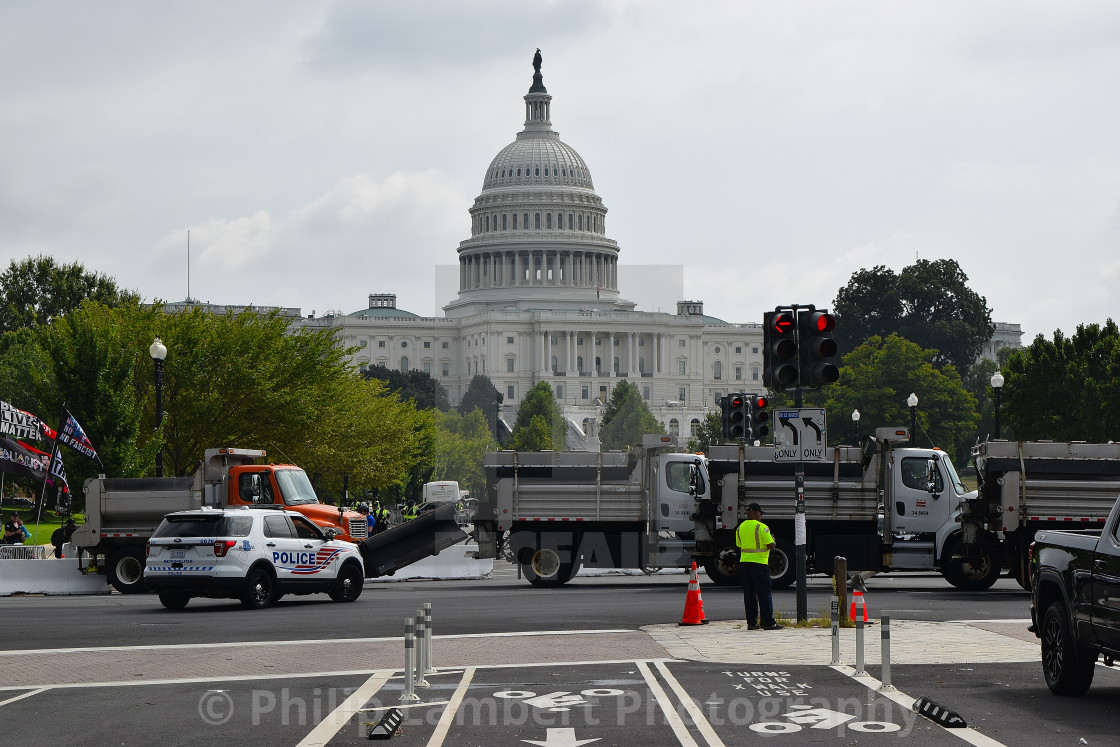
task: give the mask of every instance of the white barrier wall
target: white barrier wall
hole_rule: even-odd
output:
[[[20,593],[57,595],[82,594],[108,594],[111,590],[104,575],[94,574],[82,574],[78,569],[77,558],[53,559],[0,559],[0,597]]]
[[[424,559],[397,571],[394,575],[368,579],[366,583],[387,582],[425,578],[441,580],[491,578],[493,570],[493,559],[479,560],[468,556],[478,551],[477,544],[458,544],[441,551],[438,555]]]

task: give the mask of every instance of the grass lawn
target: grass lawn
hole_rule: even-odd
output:
[[[32,533],[32,537],[25,540],[24,545],[48,545],[53,531],[60,527],[64,521],[51,511],[45,511],[37,527],[36,528],[34,512],[25,510],[19,510],[20,516],[28,530]],[[74,519],[79,526],[84,522],[84,515],[74,515]],[[4,509],[4,522],[8,520],[10,510]]]

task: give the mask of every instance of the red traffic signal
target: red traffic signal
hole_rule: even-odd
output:
[[[798,347],[796,341],[797,324],[794,314],[790,311],[765,312],[763,329],[764,335],[763,358],[763,385],[778,392],[796,386],[798,379],[797,361]]]
[[[800,347],[799,376],[800,385],[804,388],[817,388],[837,381],[840,375],[836,361],[838,348],[832,334],[835,329],[835,317],[825,310],[804,310],[798,314],[798,333]]]

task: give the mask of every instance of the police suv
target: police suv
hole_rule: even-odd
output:
[[[144,578],[147,589],[158,592],[162,605],[170,609],[183,609],[192,597],[238,598],[246,609],[266,608],[288,593],[300,595],[326,591],[335,602],[352,602],[360,596],[364,581],[364,568],[357,545],[336,539],[334,529],[324,530],[300,514],[278,508],[236,508],[191,510],[168,514],[149,540]]]

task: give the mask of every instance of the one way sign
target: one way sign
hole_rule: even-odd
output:
[[[824,461],[827,443],[826,420],[825,410],[816,408],[802,408],[800,409],[776,409],[775,414],[775,462]]]

